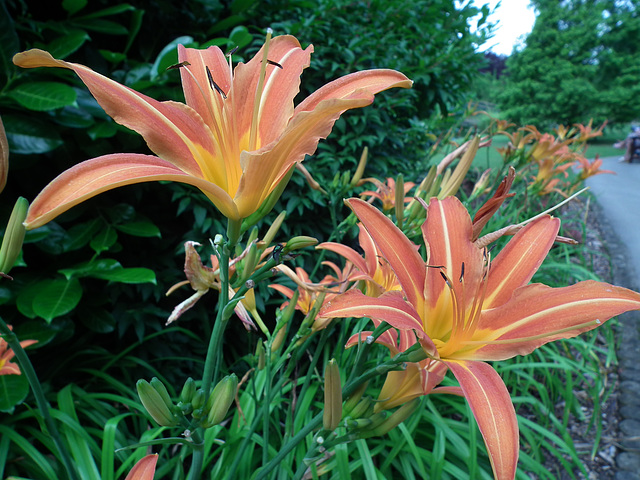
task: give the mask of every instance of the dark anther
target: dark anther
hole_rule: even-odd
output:
[[[449,281],[447,277],[444,273],[445,272],[440,271],[439,273],[440,273],[442,277],[445,281],[448,286],[450,286]]]
[[[228,98],[221,88],[217,85],[213,79],[211,72],[208,66],[205,66],[206,70],[208,79],[210,84],[210,87],[216,91],[221,95],[223,99],[224,99]]]
[[[459,278],[459,282],[461,282],[463,281],[464,275],[465,266],[464,262],[462,262],[461,269],[461,273]]]
[[[226,54],[227,57],[231,57],[238,49],[238,46],[235,47]]]
[[[178,69],[185,66],[189,66],[191,64],[187,61],[183,61],[183,62],[177,64],[171,65],[170,66],[166,68],[166,70],[177,69]]]
[[[271,65],[273,65],[281,69],[283,69],[282,65],[274,61],[267,59],[267,63]]]

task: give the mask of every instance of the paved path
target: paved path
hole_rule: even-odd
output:
[[[597,199],[601,223],[605,229],[605,240],[611,257],[613,269],[613,283],[640,291],[640,164],[619,163],[619,157],[603,158],[602,168],[615,171],[617,175],[603,174],[590,178],[586,182]],[[620,419],[617,443],[620,447],[617,454],[615,480],[640,480],[640,397],[640,312],[629,312],[620,316],[619,347],[618,353],[619,367],[618,411]]]
[[[633,267],[630,272],[636,288],[640,287],[640,163],[629,164],[619,162],[619,157],[609,157],[603,159],[602,169],[613,170],[617,175],[601,174],[587,179],[586,183],[596,197],[604,215],[617,236],[627,249],[629,267]]]

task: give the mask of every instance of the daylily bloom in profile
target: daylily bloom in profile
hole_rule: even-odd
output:
[[[372,177],[360,180],[360,185],[369,182],[374,183],[377,188],[375,191],[365,191],[360,194],[361,197],[369,197],[368,202],[372,203],[375,199],[379,199],[382,203],[382,209],[386,211],[395,207],[396,201],[396,184],[395,179],[388,177],[386,183]],[[406,195],[416,184],[412,182],[404,182],[403,187],[403,194]],[[408,203],[412,201],[412,197],[404,197],[404,202]]]
[[[195,248],[199,243],[188,240],[185,244],[185,264],[184,269],[187,280],[177,283],[166,292],[167,296],[183,285],[189,284],[196,293],[175,307],[166,323],[168,325],[180,317],[184,313],[195,305],[199,299],[211,289],[221,291],[222,285],[220,275],[219,260],[215,255],[211,255],[211,267],[204,266]],[[256,318],[258,314],[255,305],[255,299],[253,289],[249,289],[241,301],[236,304],[234,311],[240,319],[247,330],[256,329],[255,324],[249,312]],[[245,256],[248,249],[230,262],[229,271],[230,277],[235,274],[235,264]],[[233,298],[235,291],[229,285],[229,298]]]
[[[358,224],[359,232],[358,242],[360,247],[363,251],[365,255],[361,255],[352,248],[336,242],[324,242],[315,248],[332,251],[342,256],[349,262],[354,265],[357,270],[352,273],[348,278],[352,281],[363,281],[364,285],[363,290],[366,295],[377,297],[386,291],[395,290],[400,290],[400,285],[395,274],[387,262],[381,256],[372,238],[362,224]]]
[[[139,460],[129,473],[125,479],[126,480],[153,480],[155,472],[158,456],[157,454],[152,454],[146,456]]]
[[[13,351],[2,337],[0,337],[0,375],[20,375],[21,371],[18,365],[11,361],[15,355]],[[19,342],[23,349],[38,342],[37,340],[27,340]],[[9,324],[8,328],[12,330],[12,328]]]
[[[228,219],[238,222],[255,212],[294,165],[315,152],[319,140],[329,134],[335,122],[346,110],[372,104],[376,93],[394,87],[410,88],[412,82],[399,72],[382,69],[356,72],[326,84],[295,107],[293,101],[298,92],[302,70],[308,66],[313,47],[302,48],[293,36],[272,37],[269,33],[265,44],[253,59],[232,69],[231,62],[218,47],[212,46],[205,50],[178,47],[179,64],[173,66],[180,70],[186,104],[170,101],[160,102],[109,79],[82,65],[54,59],[48,52],[35,49],[14,55],[13,62],[20,67],[60,67],[73,70],[82,80],[105,111],[117,122],[141,134],[155,155],[118,153],[87,160],[64,172],[49,184],[32,203],[26,223],[27,228],[37,228],[77,204],[102,192],[121,186],[149,181],[167,180],[190,184],[200,189]]]
[[[640,309],[640,293],[596,281],[584,281],[561,289],[529,283],[553,244],[559,229],[559,220],[546,215],[538,218],[521,229],[491,262],[486,248],[479,248],[472,242],[473,228],[471,218],[462,203],[453,196],[443,200],[431,199],[422,231],[428,258],[423,260],[415,246],[384,214],[362,200],[354,199],[346,201],[368,231],[383,256],[393,269],[402,288],[401,292],[387,292],[375,299],[353,289],[333,299],[318,312],[321,317],[365,317],[386,322],[401,331],[413,330],[429,358],[443,363],[455,376],[480,428],[488,450],[495,477],[501,480],[514,479],[519,449],[518,428],[515,411],[504,383],[495,370],[486,361],[501,360],[528,354],[545,343],[562,338],[569,338],[597,327],[612,317],[627,311]]]
[[[353,265],[348,261],[342,271],[334,262],[325,261],[321,263],[334,271],[335,276],[327,275],[318,283],[311,282],[309,275],[303,268],[297,267],[293,270],[289,267],[283,264],[278,265],[274,269],[291,279],[297,286],[298,295],[295,309],[301,311],[304,315],[308,315],[315,306],[317,301],[325,303],[338,294],[344,292],[351,284],[351,276],[353,272]],[[290,288],[284,285],[276,284],[270,284],[269,287],[281,293],[290,300],[294,297],[294,291]],[[316,317],[312,325],[312,330],[317,331],[323,329],[330,323],[331,319]],[[281,305],[282,310],[289,304],[288,300]]]

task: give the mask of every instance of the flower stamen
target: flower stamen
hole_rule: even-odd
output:
[[[224,92],[217,84],[213,79],[213,77],[210,70],[208,66],[205,67],[210,87],[222,96],[223,99],[226,100],[227,96]]]

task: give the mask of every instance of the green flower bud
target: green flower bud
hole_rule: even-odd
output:
[[[156,422],[161,426],[175,426],[179,423],[176,417],[175,417],[160,393],[147,381],[142,379],[137,382],[136,386],[139,397],[145,409]]]
[[[411,416],[420,404],[420,398],[416,398],[406,403],[399,408],[390,416],[383,421],[376,425],[372,425],[366,428],[360,433],[358,433],[358,438],[369,438],[369,437],[386,435],[390,431]]]
[[[351,413],[359,403],[363,396],[365,392],[369,382],[364,382],[358,386],[358,387],[347,399],[344,403],[343,410],[345,415],[348,415],[357,418],[359,418]]]
[[[170,410],[173,409],[173,402],[165,386],[157,377],[153,377],[151,381],[150,380],[150,385],[159,393],[162,399]]]
[[[338,426],[342,417],[342,389],[339,368],[334,358],[328,362],[325,370],[324,395],[323,429],[327,430],[335,430]]]
[[[203,389],[198,389],[194,394],[191,401],[192,405],[194,409],[199,409],[203,407],[205,403],[205,393]]]
[[[223,378],[214,388],[207,403],[208,406],[211,403],[206,420],[201,423],[204,428],[208,428],[218,424],[223,421],[235,397],[238,381],[236,374],[232,374]]]
[[[0,248],[0,272],[7,274],[13,266],[22,248],[23,243],[26,230],[23,223],[26,218],[29,205],[27,200],[23,197],[19,197],[15,204],[6,228],[5,234],[2,240],[2,244]]]
[[[180,395],[180,400],[184,403],[191,403],[196,390],[196,382],[190,377],[186,380]]]
[[[318,244],[318,240],[316,238],[308,236],[296,236],[288,241],[284,247],[283,254],[284,254],[300,249],[316,245]]]

